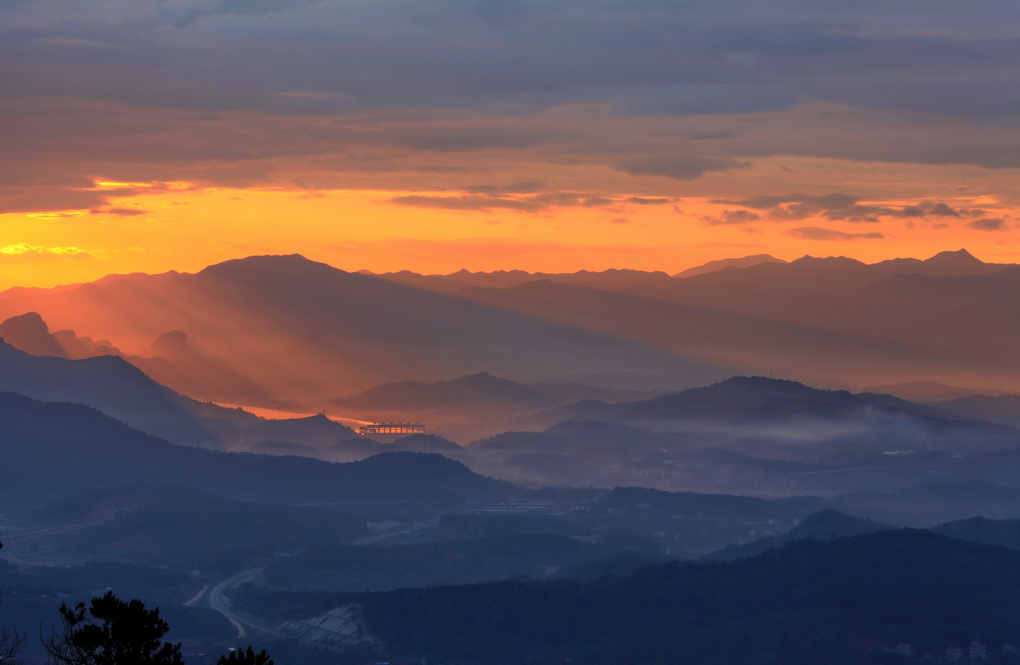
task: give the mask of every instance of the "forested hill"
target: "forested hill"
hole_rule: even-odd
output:
[[[743,663],[828,664],[885,662],[897,642],[909,643],[916,655],[943,656],[948,645],[965,649],[975,638],[987,645],[991,662],[1018,662],[1002,649],[1005,644],[1020,644],[1020,603],[1016,603],[1016,589],[1020,587],[1020,553],[993,546],[973,544],[917,530],[893,530],[830,541],[800,541],[749,559],[715,563],[675,563],[648,568],[626,577],[605,577],[596,581],[520,582],[446,587],[330,597],[330,602],[361,602],[368,625],[396,654],[417,658],[444,658],[444,662],[557,663],[568,657],[597,663]]]

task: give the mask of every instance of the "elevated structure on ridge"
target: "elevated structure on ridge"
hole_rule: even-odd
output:
[[[421,434],[425,432],[425,425],[418,423],[374,423],[359,427],[357,431],[360,435],[395,434]]]

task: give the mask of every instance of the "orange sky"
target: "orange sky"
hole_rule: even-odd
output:
[[[1020,262],[1016,225],[1020,212],[1020,133],[1017,128],[1020,15],[1015,4],[989,1],[963,6],[950,0],[867,6],[787,0],[769,6],[738,0],[712,5],[568,0],[558,3],[345,2],[139,3],[130,10],[111,0],[91,2],[87,10],[62,0],[33,0],[0,6],[0,117],[0,288],[81,282],[121,272],[195,271],[218,261],[256,254],[300,253],[343,269],[443,273],[459,270],[571,271],[629,268],[675,272],[715,259],[765,253],[789,260],[805,255],[843,255],[869,262],[904,256],[921,258],[962,246],[987,262]]]
[[[494,201],[472,201],[479,195],[462,191],[296,190],[277,187],[215,188],[182,183],[164,184],[104,182],[96,190],[133,189],[100,209],[4,213],[0,287],[53,285],[89,281],[110,273],[179,271],[192,272],[219,261],[257,254],[298,253],[343,269],[379,272],[406,270],[427,273],[512,269],[552,272],[622,268],[676,272],[715,259],[765,253],[789,260],[805,255],[846,255],[869,263],[902,255],[925,258],[942,250],[964,247],[986,262],[1020,262],[1020,246],[1012,229],[984,230],[972,225],[978,219],[1013,219],[1018,213],[991,194],[964,193],[937,199],[959,215],[904,217],[881,216],[874,222],[835,221],[817,213],[774,218],[770,210],[723,203],[709,196],[688,197],[629,193],[618,188],[608,194],[583,194],[607,200],[588,205],[533,202],[543,194],[502,194],[495,206],[517,201],[522,208],[457,209],[424,207],[430,200],[446,206],[453,199],[482,207]],[[920,194],[924,186],[908,182],[900,185],[907,197],[856,203],[899,210],[933,200]],[[736,210],[761,217],[752,223],[721,223]],[[728,176],[706,176],[706,180],[724,181]],[[916,169],[903,168],[903,178]],[[847,171],[859,165],[838,165]]]

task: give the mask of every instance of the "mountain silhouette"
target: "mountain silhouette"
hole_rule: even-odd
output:
[[[0,430],[0,449],[4,453],[6,480],[0,492],[19,505],[102,489],[113,485],[143,482],[199,489],[235,499],[271,503],[319,503],[332,501],[433,500],[493,496],[508,490],[508,485],[476,475],[460,463],[438,455],[407,452],[385,453],[356,463],[334,464],[306,458],[219,452],[175,445],[132,428],[92,408],[77,404],[39,401],[11,393],[0,393],[0,416],[5,424]]]
[[[570,274],[507,272],[416,276],[410,273],[384,276],[346,272],[296,255],[251,257],[221,263],[194,274],[119,275],[83,285],[50,290],[13,290],[0,294],[0,317],[36,311],[52,326],[111,341],[134,357],[166,331],[183,331],[193,347],[225,367],[207,399],[232,403],[286,403],[316,412],[337,398],[396,381],[432,382],[486,368],[495,375],[512,376],[526,383],[580,381],[609,387],[651,389],[702,384],[736,374],[780,374],[822,385],[885,385],[928,380],[973,387],[986,393],[1008,391],[1020,366],[1011,333],[1020,323],[1010,297],[1020,286],[1020,267],[982,262],[962,249],[923,259],[896,259],[869,264],[844,257],[803,257],[789,263],[767,262],[742,268],[730,267],[681,279],[637,271],[578,272]],[[198,367],[175,373],[151,365],[145,369],[185,393],[197,390],[184,376]]]
[[[721,376],[711,363],[658,351],[610,335],[508,311],[450,295],[404,285],[375,276],[348,272],[293,255],[252,257],[219,263],[194,274],[129,275],[113,277],[70,289],[34,294],[33,308],[52,324],[113,339],[123,348],[147,349],[155,338],[171,329],[187,332],[188,343],[229,364],[229,368],[247,381],[265,387],[265,401],[302,399],[307,410],[321,409],[330,399],[388,382],[409,380],[430,381],[488,368],[496,375],[508,373],[531,380],[576,380],[593,373],[628,372],[653,386],[680,376],[717,378]],[[26,306],[25,295],[0,295],[0,315],[7,306]],[[292,347],[296,339],[318,340],[302,346],[298,354]],[[381,356],[387,363],[371,362]],[[218,401],[232,401],[224,394]]]
[[[1020,395],[968,395],[949,400],[933,402],[932,406],[960,417],[1002,424],[1020,428]]]
[[[279,439],[285,436],[297,443],[323,445],[356,435],[348,428],[323,418],[274,421],[264,420],[246,412],[198,402],[158,384],[124,359],[112,355],[76,360],[30,355],[0,341],[0,390],[15,392],[35,399],[83,404],[93,407],[135,428],[177,444],[212,448]]]
[[[966,645],[977,636],[998,653],[1013,637],[1020,613],[1013,598],[1013,585],[1020,582],[1020,553],[1001,548],[956,540],[922,530],[885,530],[829,541],[801,540],[753,557],[729,562],[675,563],[645,568],[624,577],[608,576],[589,581],[519,581],[362,594],[337,594],[329,599],[332,604],[361,603],[366,624],[391,650],[417,658],[427,655],[457,661],[560,663],[564,657],[607,664],[638,662],[789,663],[894,663],[893,649],[898,642],[912,643],[920,655],[934,658],[945,653],[946,645]],[[259,599],[271,603],[272,593]]]
[[[764,422],[783,422],[801,419],[827,420],[869,416],[878,413],[882,413],[924,418],[942,416],[937,410],[887,395],[825,390],[810,387],[794,381],[764,377],[732,377],[716,384],[669,394],[646,400],[610,404],[594,401],[581,402],[543,414],[542,419],[548,421],[584,418],[609,422],[634,423],[664,421],[708,421],[733,423]]]
[[[1020,514],[1020,489],[1015,486],[1008,487],[981,479],[970,479],[927,483],[905,488],[892,492],[863,492],[841,495],[831,500],[832,505],[840,510],[875,520],[903,526],[929,527],[945,522],[979,516],[994,519],[1008,519]]]
[[[758,555],[772,549],[803,539],[829,540],[893,529],[893,526],[862,518],[851,516],[834,509],[825,509],[808,516],[799,524],[783,535],[762,538],[745,544],[733,544],[706,556],[705,560],[734,560]]]
[[[48,356],[67,357],[65,351],[51,334],[45,322],[37,312],[29,312],[18,316],[11,317],[0,323],[0,336],[9,344],[30,354],[41,356]]]
[[[758,254],[737,258],[725,259],[710,261],[702,265],[690,268],[674,275],[673,278],[686,278],[732,268],[746,268],[769,262],[774,263],[785,263],[785,261],[776,258],[768,254]]]

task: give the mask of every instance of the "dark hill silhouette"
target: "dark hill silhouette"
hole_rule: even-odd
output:
[[[543,415],[543,419],[556,421],[577,416],[613,422],[699,421],[741,423],[785,422],[801,419],[823,420],[834,419],[840,420],[880,413],[921,418],[934,418],[945,415],[934,409],[887,395],[866,393],[854,394],[843,390],[835,391],[813,388],[794,381],[761,377],[733,377],[718,383],[645,400],[615,404],[587,401],[574,404]]]
[[[186,332],[179,330],[172,330],[161,335],[155,340],[150,348],[150,352],[154,355],[163,357],[169,360],[173,360],[188,356],[189,350],[188,337]]]
[[[708,262],[702,265],[693,267],[673,275],[674,278],[687,278],[731,268],[749,268],[760,264],[769,262],[776,263],[785,263],[785,261],[776,258],[768,254],[757,254],[743,257],[717,260]]]
[[[493,497],[507,491],[508,485],[476,475],[462,464],[437,455],[406,452],[385,453],[359,462],[335,464],[304,458],[218,452],[175,445],[142,433],[87,406],[33,400],[13,393],[0,393],[0,449],[4,458],[5,481],[0,492],[17,506],[147,479],[162,485],[174,485],[197,489],[240,500],[291,504],[390,500],[427,501]]]
[[[13,346],[33,355],[67,357],[65,351],[51,334],[45,322],[37,312],[29,312],[24,314],[6,319],[0,325],[0,337]]]
[[[331,444],[341,439],[356,436],[349,428],[322,418],[269,421],[239,410],[227,409],[190,399],[155,382],[121,357],[105,356],[78,360],[30,355],[0,341],[0,390],[12,391],[35,399],[78,403],[91,406],[140,430],[178,444],[213,448],[231,445],[236,446],[286,438],[296,443]]]
[[[983,479],[970,479],[936,482],[912,486],[892,492],[864,492],[842,495],[831,499],[832,505],[842,511],[875,520],[902,526],[931,527],[944,522],[969,518],[976,515],[994,519],[1010,519],[1020,517],[1020,488],[1003,486]],[[1015,467],[1009,470],[1015,472]]]
[[[711,363],[659,351],[602,333],[507,311],[457,297],[400,284],[376,276],[347,272],[294,255],[250,257],[211,266],[195,274],[126,275],[43,295],[32,294],[34,309],[52,324],[114,339],[123,348],[148,348],[153,339],[169,330],[187,331],[187,337],[251,382],[267,387],[266,401],[300,398],[307,409],[319,410],[329,398],[388,382],[409,379],[427,381],[489,368],[495,375],[509,373],[531,381],[577,379],[592,373],[630,373],[646,384],[661,385],[682,376],[718,378],[722,375]],[[27,295],[20,293],[0,296],[0,316],[12,306],[25,307]],[[291,347],[297,339],[317,340],[296,354]]]
[[[754,556],[799,540],[807,539],[828,540],[871,533],[878,531],[895,529],[893,526],[862,518],[851,516],[834,509],[826,509],[810,515],[799,524],[783,535],[762,538],[745,544],[734,544],[705,556],[705,560],[732,560]]]
[[[990,519],[983,517],[973,517],[968,519],[944,523],[931,528],[930,530],[941,535],[971,542],[994,545],[998,545],[1015,550],[1020,550],[1020,519]]]
[[[946,401],[933,402],[932,406],[960,417],[997,423],[1016,427],[1020,425],[1020,395],[970,395]]]
[[[921,479],[902,476],[909,458],[892,458],[889,453],[906,455],[934,453],[972,455],[1020,447],[1020,430],[1002,425],[969,420],[887,395],[821,390],[792,381],[757,377],[735,377],[719,383],[639,401],[613,404],[589,400],[553,409],[522,420],[523,429],[551,428],[544,432],[506,433],[471,444],[510,453],[585,453],[609,466],[610,461],[666,459],[680,454],[689,464],[692,451],[714,448],[761,458],[829,465],[828,474],[839,468],[869,467],[878,470],[888,480],[899,473],[899,485],[916,483]],[[599,436],[556,430],[559,424],[581,421],[605,423]],[[608,424],[659,432],[658,439],[645,435],[632,437],[614,434]],[[914,464],[928,464],[919,458],[910,457]],[[888,487],[884,482],[870,487]]]
[[[924,260],[901,258],[869,264],[844,257],[819,257],[805,256],[788,263],[774,262],[761,262],[751,266],[709,273],[696,277],[688,282],[736,284],[741,283],[756,290],[783,285],[793,287],[795,291],[814,290],[832,293],[868,286],[898,275],[919,275],[932,278],[941,278],[991,274],[1001,269],[1004,264],[986,264],[963,249],[955,251],[944,251]]]
[[[822,385],[884,385],[931,379],[992,392],[1010,390],[1020,366],[1011,333],[1020,323],[1012,296],[1020,286],[1020,267],[984,263],[963,250],[941,253],[925,260],[895,259],[869,265],[842,257],[804,257],[788,264],[768,262],[745,268],[730,268],[683,279],[633,271],[563,275],[493,274],[484,280],[466,273],[426,278],[445,281],[442,290],[419,282],[342,271],[295,256],[250,258],[226,262],[194,274],[125,275],[55,291],[21,290],[0,293],[0,317],[38,311],[51,326],[111,340],[134,355],[168,330],[186,331],[190,343],[223,361],[237,379],[216,386],[216,400],[244,404],[257,386],[264,405],[298,398],[307,412],[325,408],[329,400],[397,380],[427,382],[477,371],[480,367],[525,381],[584,380],[606,386],[648,389],[700,384],[734,374],[782,374]],[[168,372],[160,377],[182,391],[187,381]]]
[[[594,581],[514,582],[322,597],[330,606],[360,602],[367,625],[391,651],[409,658],[434,657],[502,663],[520,662],[553,663],[569,658],[608,664],[642,662],[882,663],[893,656],[866,651],[880,646],[890,650],[899,642],[910,643],[918,655],[944,655],[947,644],[965,646],[977,637],[997,653],[1014,637],[1020,611],[1014,599],[1014,586],[1020,583],[1020,554],[1003,548],[964,542],[917,530],[890,530],[828,541],[802,540],[755,557],[730,562],[669,564],[647,568],[625,577],[604,577]],[[272,604],[272,594],[257,599],[264,606]]]
[[[735,377],[703,388],[695,388],[645,401],[621,405],[621,411],[632,417],[658,419],[719,419],[758,422],[779,422],[800,418],[820,419],[843,418],[860,415],[866,409],[893,411],[906,415],[932,415],[932,410],[892,397],[880,395],[855,395],[846,391],[819,390],[794,381],[757,377]]]
[[[379,274],[381,278],[415,287],[453,294],[465,288],[507,288],[541,280],[613,291],[624,291],[666,288],[672,285],[672,278],[664,272],[621,269],[610,269],[603,271],[591,271],[583,270],[572,273],[549,273],[541,272],[531,273],[519,270],[479,272],[460,271],[446,275],[420,275],[407,271]]]
[[[48,325],[37,312],[28,312],[7,319],[0,323],[0,337],[7,343],[22,351],[33,355],[61,357],[71,359],[80,359],[105,355],[123,355],[109,340],[94,340],[88,337],[78,337],[73,330],[50,331]]]
[[[105,356],[79,360],[29,355],[5,343],[0,343],[0,390],[16,392],[36,399],[79,403],[94,407],[132,426],[159,437],[187,445],[209,447],[218,447],[219,441],[196,413],[200,408],[199,404],[154,382],[138,369],[119,357]]]
[[[464,288],[461,294],[478,302],[575,327],[590,329],[676,353],[705,358],[755,374],[777,369],[825,383],[838,376],[845,383],[856,383],[866,376],[885,376],[889,367],[938,365],[944,361],[919,347],[916,339],[887,339],[874,333],[874,326],[840,312],[831,317],[829,310],[835,306],[834,292],[815,291],[805,294],[799,285],[810,277],[792,275],[765,289],[757,279],[731,285],[699,284],[699,277],[679,281],[670,289],[632,293],[615,292],[542,280],[507,289]],[[846,276],[847,287],[861,288],[856,276]],[[786,268],[785,264],[761,264],[779,270]],[[902,318],[905,311],[901,306],[895,317]],[[860,303],[855,303],[852,311],[860,310]]]
[[[520,312],[607,332],[662,348],[731,363],[737,373],[764,373],[771,371],[803,377],[810,382],[850,385],[876,385],[905,382],[928,376],[963,385],[974,382],[984,390],[1007,390],[1020,364],[1011,350],[1007,332],[1018,325],[1008,294],[1016,292],[1015,267],[980,262],[965,251],[941,253],[925,260],[897,259],[869,265],[842,257],[804,257],[790,263],[763,263],[747,268],[730,268],[684,279],[660,288],[611,293],[596,289],[567,288],[568,284],[532,283],[512,288],[464,290],[465,296]],[[1003,377],[1004,364],[1012,374]]]

